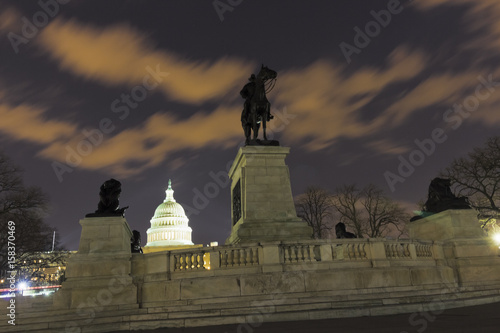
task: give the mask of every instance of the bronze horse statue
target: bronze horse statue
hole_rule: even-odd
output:
[[[260,71],[256,76],[252,74],[249,81],[240,92],[240,95],[246,100],[245,103],[241,118],[242,126],[243,127],[246,139],[245,143],[248,145],[251,141],[250,137],[253,129],[253,141],[257,141],[258,133],[261,123],[263,130],[263,137],[267,142],[266,129],[266,123],[272,119],[273,117],[270,112],[270,104],[265,94],[270,91],[274,86],[277,75],[276,71],[262,65]]]

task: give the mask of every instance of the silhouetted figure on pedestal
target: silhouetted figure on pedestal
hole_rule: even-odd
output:
[[[241,120],[245,135],[245,145],[279,145],[279,142],[275,140],[268,140],[266,133],[266,123],[274,118],[270,112],[270,104],[265,94],[273,88],[277,73],[269,68],[262,65],[261,69],[257,75],[252,74],[249,80],[250,82],[246,84],[240,92],[241,97],[245,99],[244,108],[242,112]],[[262,123],[264,141],[258,140],[258,132]],[[251,139],[251,133],[253,129],[253,139]]]
[[[99,194],[100,200],[98,204],[98,209],[94,213],[90,213],[85,216],[88,217],[99,217],[120,216],[124,216],[124,212],[129,207],[119,208],[119,198],[121,191],[121,183],[115,179],[111,179],[106,181],[101,185]]]
[[[428,198],[420,215],[414,217],[410,219],[411,222],[436,213],[451,209],[471,209],[470,205],[466,197],[456,197],[451,191],[451,183],[450,179],[438,178],[434,178],[429,185]]]
[[[141,246],[141,236],[139,231],[135,230],[133,230],[133,235],[131,238],[131,253],[143,253]]]
[[[357,238],[355,234],[346,231],[346,227],[344,223],[340,222],[336,224],[335,229],[337,239],[356,238]]]

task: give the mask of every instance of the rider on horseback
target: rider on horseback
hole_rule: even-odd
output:
[[[269,92],[273,88],[277,73],[269,68],[262,66],[260,72],[256,75],[252,74],[247,83],[240,92],[241,97],[245,99],[244,108],[241,115],[242,126],[244,130],[246,139],[246,144],[250,144],[251,131],[254,131],[253,139],[258,141],[257,138],[258,133],[261,123],[263,128],[264,140],[267,141],[266,130],[266,123],[274,118],[270,112],[270,104],[266,97],[266,92]]]
[[[240,92],[241,97],[245,99],[244,106],[244,108],[242,112],[241,119],[242,123],[248,122],[247,121],[249,112],[250,112],[251,103],[251,99],[255,91],[255,74],[252,74],[250,78],[248,79],[250,82],[246,84]]]

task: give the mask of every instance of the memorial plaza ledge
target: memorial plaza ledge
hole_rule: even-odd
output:
[[[410,224],[410,240],[372,239],[313,240],[261,242],[158,252],[143,254],[130,254],[130,228],[123,217],[89,218],[81,220],[82,232],[79,251],[68,261],[67,278],[60,290],[49,297],[17,297],[16,302],[16,326],[11,326],[5,319],[0,325],[1,332],[105,332],[176,327],[187,327],[264,322],[306,320],[369,316],[430,311],[496,302],[500,301],[500,260],[498,248],[482,235],[473,211],[457,210],[443,212]],[[419,239],[414,236],[427,233],[435,239]],[[2,308],[6,308],[8,301],[2,300]]]
[[[212,326],[238,323],[240,330],[257,327],[264,322],[284,322],[411,313],[438,313],[446,309],[500,302],[500,262],[499,249],[480,227],[474,209],[447,210],[409,223],[409,239],[359,239],[311,240],[312,229],[296,215],[290,183],[289,170],[284,160],[291,148],[283,147],[247,146],[240,148],[230,170],[232,207],[231,214],[231,233],[224,246],[199,247],[165,250],[160,247],[147,253],[131,253],[132,233],[124,217],[91,216],[80,220],[82,228],[78,252],[69,259],[61,289],[47,297],[16,297],[15,302],[15,325],[9,324],[6,316],[0,323],[0,332],[105,332]],[[0,305],[6,312],[10,299],[2,299]]]

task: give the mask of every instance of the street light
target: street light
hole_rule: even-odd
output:
[[[498,232],[494,234],[493,235],[492,237],[494,241],[498,246],[499,244],[499,249],[500,247],[500,232]]]

